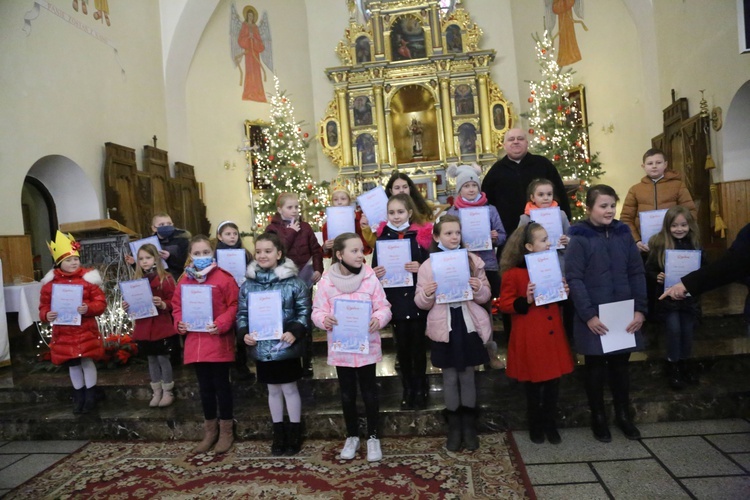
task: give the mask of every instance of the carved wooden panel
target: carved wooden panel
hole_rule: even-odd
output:
[[[139,233],[143,233],[138,200],[137,169],[134,149],[108,142],[105,146],[106,157],[104,170],[106,203],[110,218],[115,220],[125,226],[133,229]]]
[[[190,228],[193,234],[200,234],[209,235],[210,229],[210,223],[206,217],[206,208],[201,199],[199,187],[195,177],[193,166],[180,162],[175,162],[175,173],[176,179],[180,181],[182,196],[182,214],[185,218],[185,227]]]
[[[720,183],[718,188],[720,192],[721,204],[721,214],[727,227],[726,234],[727,246],[731,245],[734,241],[738,233],[750,220],[750,180],[741,180],[736,181]]]

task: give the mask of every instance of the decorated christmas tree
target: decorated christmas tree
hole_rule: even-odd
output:
[[[291,101],[280,89],[278,78],[275,78],[275,94],[271,99],[271,124],[264,129],[263,146],[253,160],[257,167],[258,184],[268,187],[258,193],[254,201],[255,219],[255,230],[262,231],[277,211],[275,204],[277,197],[284,192],[296,193],[300,201],[300,211],[302,218],[312,226],[315,231],[319,230],[325,215],[325,208],[328,204],[328,193],[325,187],[316,183],[309,174],[304,150],[309,146],[308,133],[302,133],[301,123],[295,121]]]
[[[530,94],[528,101],[531,105],[529,112],[522,115],[529,120],[529,130],[530,146],[534,153],[547,157],[554,164],[567,186],[571,186],[568,192],[574,220],[582,219],[585,208],[585,189],[604,173],[598,160],[598,153],[590,154],[588,150],[588,124],[584,122],[580,101],[573,98],[570,93],[573,73],[571,69],[564,71],[557,64],[554,46],[546,31],[541,39],[537,34],[533,36],[536,43],[536,56],[541,69],[542,80],[529,82]]]

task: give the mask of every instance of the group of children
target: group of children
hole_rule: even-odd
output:
[[[268,403],[273,425],[272,455],[293,455],[301,451],[301,399],[297,384],[303,373],[302,359],[309,350],[312,323],[328,333],[328,364],[336,367],[347,436],[340,457],[349,460],[356,456],[360,443],[356,402],[357,384],[365,405],[368,461],[380,461],[379,406],[375,366],[382,358],[380,330],[392,323],[403,384],[402,409],[422,409],[427,402],[426,354],[429,337],[432,365],[441,369],[448,431],[446,446],[450,451],[477,449],[475,367],[489,362],[486,345],[493,333],[488,304],[499,295],[500,310],[512,316],[506,375],[526,384],[530,440],[536,443],[561,441],[555,422],[560,377],[574,369],[559,303],[536,306],[524,255],[549,249],[553,244],[565,246],[564,285],[576,309],[572,323],[576,350],[586,357],[585,377],[595,439],[611,441],[604,409],[603,382],[609,377],[615,409],[615,421],[627,438],[640,438],[629,412],[629,352],[642,348],[641,328],[647,312],[646,274],[641,253],[648,250],[647,269],[656,282],[663,283],[665,249],[700,248],[694,216],[679,203],[667,212],[661,232],[644,245],[637,245],[629,226],[614,218],[618,196],[609,185],[591,186],[585,199],[589,218],[573,226],[556,242],[550,242],[545,228],[530,219],[529,210],[554,206],[550,181],[536,179],[529,188],[527,209],[509,239],[495,209],[489,205],[492,245],[504,247],[499,268],[493,250],[467,253],[473,299],[437,304],[431,254],[462,249],[460,209],[487,205],[486,196],[480,190],[480,169],[465,164],[448,172],[457,181],[455,206],[433,223],[431,210],[407,175],[395,173],[387,184],[387,220],[372,229],[363,213],[356,212],[357,232],[340,234],[330,241],[324,225],[324,245],[320,247],[310,226],[300,219],[298,197],[286,192],[277,199],[278,212],[265,232],[256,238],[254,260],[249,254],[245,280],[240,287],[230,273],[217,266],[214,244],[202,234],[189,239],[184,270],[176,282],[160,263],[166,256],[151,245],[142,245],[136,256],[136,276],[149,279],[158,316],[136,320],[134,336],[148,358],[153,390],[152,407],[166,407],[174,401],[172,369],[168,355],[178,334],[184,337],[184,364],[194,364],[204,416],[204,437],[193,451],[224,453],[233,443],[233,403],[229,371],[239,344],[255,360],[258,381],[268,385]],[[81,327],[53,326],[52,362],[68,364],[75,393],[74,412],[91,411],[95,401],[88,395],[97,382],[94,361],[100,355],[101,343],[94,317],[104,311],[105,301],[94,272],[81,269],[75,241],[59,233],[51,247],[56,265],[43,287],[40,313],[43,320],[54,321],[49,302],[53,283],[82,283],[85,288]],[[334,313],[337,300],[365,301],[372,305],[365,352],[345,352],[332,348],[332,329],[339,323]],[[696,303],[665,303],[669,360],[681,368],[673,375],[689,383],[696,378],[683,365],[689,355]],[[598,305],[634,298],[634,316],[626,331],[635,335],[637,347],[604,354],[599,337],[608,331],[599,318]],[[412,285],[385,289],[380,280],[386,272],[375,250],[370,267],[364,261],[378,241],[408,240],[412,258],[403,268],[412,275]],[[259,340],[250,327],[249,297],[256,292],[279,292],[284,332],[276,340]],[[197,331],[183,321],[183,285],[210,285],[214,320]],[[652,168],[649,159],[665,155],[649,150],[643,164],[655,192],[675,177],[665,176],[666,162]],[[217,228],[218,248],[241,248],[236,224],[226,220]],[[331,193],[335,206],[351,205],[351,195],[339,184]],[[323,273],[323,254],[333,259],[330,268]],[[311,301],[311,286],[318,285]],[[284,425],[284,408],[290,421]],[[91,344],[85,352],[76,348]]]

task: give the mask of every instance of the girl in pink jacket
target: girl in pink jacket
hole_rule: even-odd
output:
[[[469,280],[473,293],[473,300],[443,304],[434,303],[437,284],[434,280],[432,268],[432,259],[428,259],[419,269],[414,303],[419,307],[428,311],[426,334],[433,342],[431,349],[431,361],[433,366],[443,369],[443,390],[446,407],[445,412],[449,427],[446,446],[449,451],[458,451],[462,445],[468,450],[476,450],[479,446],[476,428],[476,392],[474,367],[489,362],[489,357],[484,344],[491,338],[492,330],[489,314],[482,305],[489,301],[491,294],[482,259],[469,252],[469,265],[471,273]],[[445,214],[433,227],[433,253],[444,251],[449,252],[459,249],[461,245],[461,226],[458,217]]]
[[[378,433],[378,420],[379,406],[376,379],[376,363],[382,359],[380,334],[379,330],[385,327],[391,319],[391,305],[387,300],[383,289],[373,270],[364,264],[363,243],[356,233],[344,233],[335,238],[332,250],[332,264],[320,280],[313,302],[312,319],[315,325],[328,332],[328,364],[336,367],[340,388],[344,417],[346,424],[347,438],[340,455],[342,459],[349,460],[354,458],[359,447],[358,416],[356,406],[357,380],[361,390],[366,412],[368,437],[367,448],[367,460],[371,462],[382,460],[382,455]],[[371,304],[371,314],[368,326],[368,343],[366,352],[352,352],[348,349],[341,350],[339,343],[334,337],[333,330],[338,321],[334,314],[336,302],[341,300],[365,302]]]

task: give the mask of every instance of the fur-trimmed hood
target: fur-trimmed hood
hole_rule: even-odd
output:
[[[51,269],[44,277],[41,281],[42,286],[43,285],[52,281],[56,275],[61,278],[72,277],[70,278],[82,277],[86,282],[102,287],[103,281],[99,271],[95,269],[87,269],[82,267],[72,274],[64,273],[58,268]]]
[[[266,282],[279,281],[292,277],[297,276],[299,271],[297,267],[291,259],[285,258],[283,262],[280,263],[274,268],[272,272],[262,269],[256,261],[251,262],[246,269],[246,277],[249,279]]]
[[[589,220],[585,220],[571,226],[568,235],[571,236],[581,236],[589,238],[598,236],[605,232],[605,230],[611,230],[614,234],[618,235],[631,232],[627,225],[616,219],[608,226],[594,226]]]

